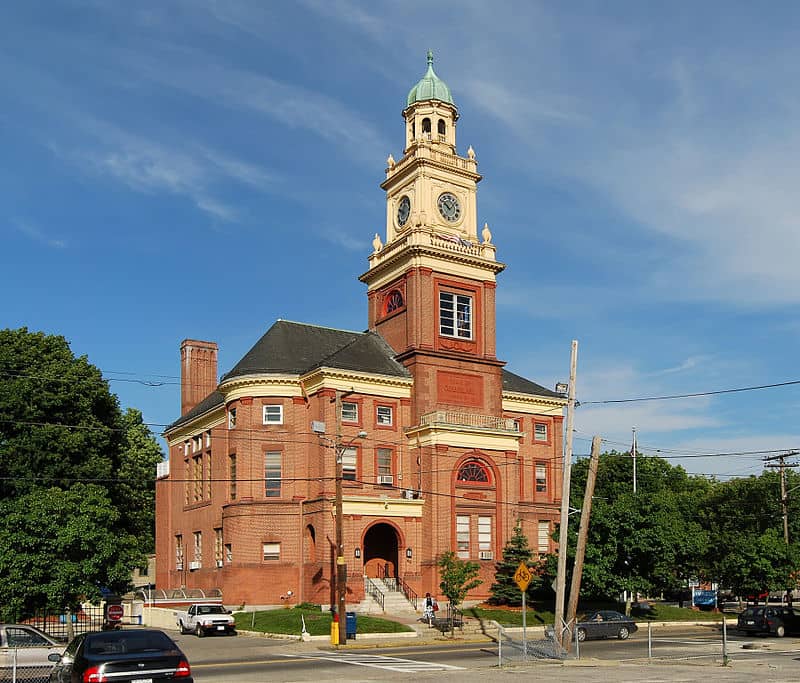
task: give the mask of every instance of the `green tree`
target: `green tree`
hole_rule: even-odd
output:
[[[127,587],[132,569],[143,564],[144,554],[153,548],[153,506],[155,465],[161,458],[160,448],[142,421],[141,412],[130,409],[124,416],[100,371],[84,357],[76,358],[63,337],[21,330],[0,330],[0,504],[3,518],[0,557],[0,604],[12,610],[18,618],[40,607],[62,608],[75,602],[78,597],[97,598],[101,585],[120,592]]]
[[[122,525],[138,539],[140,550],[145,553],[154,553],[155,499],[154,477],[157,465],[163,458],[162,451],[149,427],[144,424],[141,411],[129,408],[123,416],[124,434],[125,436],[118,473],[118,480],[112,492],[114,499],[125,502],[119,506]]]
[[[521,562],[529,566],[532,555],[532,551],[529,546],[527,537],[523,534],[521,525],[518,521],[513,534],[503,548],[501,561],[496,563],[495,581],[490,588],[491,596],[489,600],[490,604],[517,606],[522,604],[522,594],[514,579],[515,574]],[[539,583],[538,577],[534,576],[529,584],[526,594],[527,598],[531,598]]]
[[[120,512],[112,505],[104,488],[94,484],[77,483],[66,490],[55,488],[38,488],[17,498],[0,501],[0,573],[3,577],[0,587],[0,618],[7,620],[21,619],[36,609],[74,607],[83,599],[99,598],[101,585],[122,592],[129,585],[131,569],[141,556],[134,537],[117,529]]]
[[[440,571],[440,590],[454,607],[458,607],[463,601],[469,591],[481,585],[482,580],[476,577],[480,570],[480,564],[458,558],[454,552],[448,551],[440,556],[437,563]]]

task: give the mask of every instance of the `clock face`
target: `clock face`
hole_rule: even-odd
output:
[[[400,201],[398,205],[397,214],[397,220],[400,227],[404,226],[408,220],[410,213],[411,204],[408,196],[403,196]]]
[[[461,206],[456,196],[449,192],[444,192],[438,199],[437,205],[440,213],[445,220],[452,222],[457,222],[461,215]]]

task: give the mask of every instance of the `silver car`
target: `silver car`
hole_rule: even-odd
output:
[[[23,624],[0,624],[0,681],[47,681],[49,674],[53,667],[53,663],[47,659],[51,653],[61,654],[66,646],[35,627]]]

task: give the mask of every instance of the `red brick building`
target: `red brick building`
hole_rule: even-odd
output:
[[[496,354],[495,277],[503,270],[487,224],[478,235],[476,208],[477,163],[471,147],[464,158],[456,153],[457,110],[447,87],[434,73],[430,54],[427,73],[409,94],[404,113],[407,144],[399,162],[389,156],[384,183],[387,207],[385,241],[376,233],[367,271],[359,277],[367,286],[368,330],[353,332],[283,321],[276,322],[230,372],[217,381],[217,344],[186,339],[181,346],[181,417],[164,432],[169,446],[169,467],[157,481],[157,588],[221,588],[226,604],[275,605],[292,592],[292,602],[334,603],[336,453],[342,457],[344,554],[347,565],[349,603],[363,597],[363,577],[386,571],[405,580],[419,594],[438,592],[437,557],[447,549],[481,564],[483,584],[470,597],[488,596],[496,561],[519,520],[535,552],[552,551],[550,535],[559,515],[564,397],[505,369]]]

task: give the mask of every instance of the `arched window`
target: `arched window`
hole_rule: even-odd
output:
[[[464,482],[476,484],[489,484],[491,480],[488,469],[484,464],[476,460],[471,460],[464,463],[459,469],[457,477],[457,482]]]
[[[428,118],[424,118],[422,121],[422,130],[423,136],[430,140],[431,136],[431,120]]]
[[[306,526],[306,560],[310,562],[316,561],[316,536],[314,527],[310,524]]]
[[[446,134],[446,125],[444,120],[443,119],[439,119],[438,121],[437,128],[439,136],[445,136]]]
[[[385,314],[388,314],[403,307],[405,303],[401,292],[397,290],[392,290],[386,298]]]

